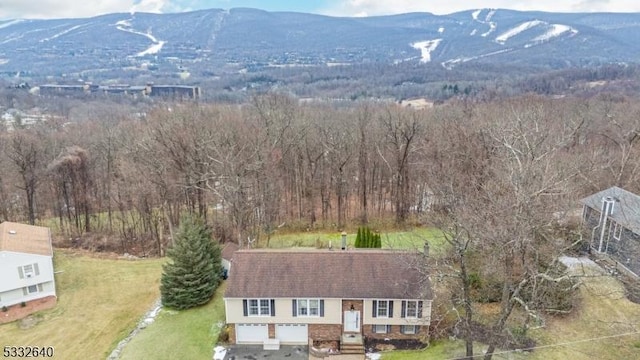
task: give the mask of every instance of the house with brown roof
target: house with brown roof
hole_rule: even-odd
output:
[[[2,222],[0,226],[0,306],[3,310],[0,314],[0,320],[9,320],[11,313],[11,308],[15,305],[32,308],[38,308],[30,305],[35,302],[51,304],[55,304],[56,292],[54,278],[52,241],[49,228],[9,222]],[[24,315],[25,311],[19,312]]]
[[[425,261],[423,254],[402,251],[360,249],[356,250],[238,250],[233,257],[233,271],[230,275],[224,298],[230,341],[237,344],[263,344],[267,346],[282,344],[335,343],[335,349],[344,353],[351,352],[364,353],[365,343],[368,348],[378,342],[407,342],[415,344],[427,337],[430,321],[432,294],[429,280],[417,266]]]

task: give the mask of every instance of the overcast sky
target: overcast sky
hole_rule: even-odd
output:
[[[367,16],[393,14],[418,11],[439,14],[446,14],[463,10],[483,8],[501,8],[521,10],[538,10],[556,12],[640,12],[640,1],[636,0],[477,0],[79,0],[0,0],[0,19],[29,18],[51,18],[88,17],[107,13],[136,11],[155,12],[177,12],[211,8],[251,7],[274,11],[287,11],[306,12],[340,16]]]

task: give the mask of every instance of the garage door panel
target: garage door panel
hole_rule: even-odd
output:
[[[307,324],[276,324],[276,338],[280,340],[281,343],[286,344],[308,344],[308,328]]]
[[[247,344],[252,343],[262,344],[264,340],[268,339],[268,326],[265,324],[236,324],[236,343],[245,343]]]

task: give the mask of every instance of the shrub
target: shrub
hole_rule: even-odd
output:
[[[2,309],[3,312],[7,312],[8,311],[8,307],[7,306],[3,306]]]
[[[482,282],[480,276],[477,272],[472,272],[474,273],[470,273],[468,277],[469,281],[470,288],[473,289],[480,289],[482,285]]]
[[[377,233],[373,233],[368,227],[359,227],[356,237],[355,244],[354,244],[356,248],[381,248],[381,235]]]
[[[224,326],[221,330],[218,336],[218,343],[228,343],[229,341],[230,336],[229,333],[230,331],[228,326]]]
[[[21,301],[21,305],[20,303],[21,307],[26,307],[26,303],[23,301],[22,303]]]
[[[477,301],[481,303],[489,303],[498,302],[501,300],[502,294],[503,282],[491,277],[489,277],[482,279],[478,274],[478,279],[479,287],[473,291],[472,296]]]

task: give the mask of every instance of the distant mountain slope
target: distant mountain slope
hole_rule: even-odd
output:
[[[188,71],[193,74],[234,72],[266,67],[375,63],[423,62],[450,69],[462,63],[519,64],[543,68],[551,68],[621,62],[639,62],[640,55],[640,14],[602,13],[554,13],[485,9],[470,10],[442,16],[425,13],[419,13],[361,18],[347,18],[288,12],[269,12],[253,9],[238,8],[227,11],[216,9],[174,14],[120,13],[82,19],[30,20],[15,20],[0,22],[0,73],[11,74],[18,72],[39,76],[72,74],[82,76],[124,71],[153,75]]]

